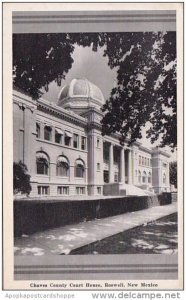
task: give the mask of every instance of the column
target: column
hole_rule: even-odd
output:
[[[168,191],[170,192],[170,174],[169,163],[167,163],[167,173],[166,171],[167,177],[167,185],[169,189]]]
[[[132,163],[131,150],[129,150],[128,153],[128,184],[132,184]]]
[[[125,155],[124,148],[121,148],[120,155],[120,182],[124,184],[125,182]]]
[[[114,167],[113,152],[113,144],[110,144],[109,149],[109,183],[113,183],[114,181]]]
[[[52,130],[51,134],[52,134],[51,140],[54,144],[55,142],[55,128],[56,127],[52,126]]]

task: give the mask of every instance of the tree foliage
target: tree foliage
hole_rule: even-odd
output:
[[[169,146],[173,148],[177,145],[176,95],[176,36],[175,32],[132,32],[126,33],[89,33],[51,34],[18,34],[13,36],[13,67],[14,83],[18,88],[22,89],[36,99],[41,96],[43,86],[47,91],[49,83],[55,80],[59,86],[72,65],[73,61],[71,56],[74,50],[74,45],[89,46],[93,51],[97,51],[98,47],[104,47],[104,56],[108,56],[108,63],[111,68],[117,68],[117,83],[116,87],[112,89],[111,95],[103,107],[105,115],[102,121],[102,129],[103,135],[118,132],[121,134],[121,144],[129,137],[131,143],[142,137],[142,129],[149,121],[151,125],[147,132],[147,136],[153,143],[161,136],[161,142],[160,146]]]
[[[175,161],[173,162],[171,162],[170,165],[170,183],[175,186],[176,189],[177,187],[177,162]]]
[[[109,59],[109,64],[111,68],[118,67],[118,83],[116,87],[112,89],[111,95],[104,105],[103,110],[106,113],[103,119],[103,134],[109,134],[118,131],[121,135],[121,142],[125,141],[127,136],[132,144],[137,139],[142,137],[142,130],[148,121],[151,126],[147,132],[147,136],[153,143],[161,136],[161,142],[160,146],[164,147],[166,145],[174,148],[177,144],[176,99],[176,38],[174,32],[161,33],[163,32],[153,33],[144,32],[146,33],[131,33],[111,35],[107,43],[107,48],[105,52]]]
[[[31,95],[33,99],[38,99],[42,95],[41,91],[43,87],[48,92],[48,84],[55,80],[59,86],[61,84],[61,80],[65,78],[65,73],[67,73],[71,67],[73,62],[71,55],[74,49],[72,42],[68,34],[13,34],[13,82],[15,86],[23,90],[27,93]]]
[[[28,171],[26,165],[19,161],[19,163],[13,163],[13,186],[14,194],[20,193],[23,194],[29,195],[29,194],[31,190],[30,179],[30,175],[26,172]]]

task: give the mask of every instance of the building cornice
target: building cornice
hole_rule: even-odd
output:
[[[148,154],[152,154],[152,149],[150,149],[141,145],[139,145],[139,150],[140,150],[150,153]]]
[[[160,154],[167,157],[168,158],[169,158],[172,156],[166,152],[162,150],[158,147],[154,147],[153,149],[152,147],[152,153],[153,155]]]
[[[47,101],[43,99],[39,99],[37,103],[37,109],[44,112],[48,113],[63,120],[65,120],[74,124],[80,126],[84,128],[87,127],[87,120],[84,118],[70,111],[64,109],[60,107],[53,103]]]

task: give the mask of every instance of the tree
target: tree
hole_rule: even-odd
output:
[[[171,162],[169,166],[170,168],[170,183],[175,186],[176,189],[177,187],[177,162],[175,161],[173,162]]]
[[[21,194],[24,194],[29,195],[30,191],[31,191],[30,178],[31,176],[26,172],[28,171],[26,165],[19,161],[19,163],[13,163],[13,186],[14,194],[21,192]]]
[[[65,73],[67,73],[71,67],[73,62],[71,55],[74,49],[74,47],[68,34],[13,34],[13,81],[14,85],[22,90],[32,96],[33,99],[38,99],[42,94],[42,88],[44,88],[47,92],[49,83],[55,80],[59,86],[61,84],[61,80],[65,78]]]
[[[105,47],[104,56],[108,57],[108,63],[111,68],[117,68],[117,86],[112,89],[111,95],[103,107],[105,115],[102,121],[102,131],[103,135],[118,132],[121,134],[121,143],[125,142],[127,137],[131,143],[142,137],[142,128],[150,121],[151,126],[147,133],[147,137],[151,139],[152,143],[161,138],[160,146],[169,146],[173,148],[177,145],[176,93],[176,36],[175,32],[128,32],[124,33],[96,33],[44,34],[18,34],[13,35],[13,75],[14,85],[28,93],[36,100],[41,96],[43,87],[47,90],[50,82],[55,80],[59,86],[66,73],[71,67],[73,62],[72,55],[75,44],[92,47],[92,51],[97,51],[98,47]]]
[[[113,88],[111,94],[110,99],[108,99],[103,107],[105,114],[102,123],[103,134],[110,134],[116,132],[121,133],[121,144],[128,138],[131,143],[142,137],[142,130],[149,121],[151,125],[147,132],[147,137],[150,138],[152,143],[161,137],[160,147],[169,146],[173,149],[177,144],[176,96],[176,39],[175,32],[157,33],[145,32],[143,33],[131,33],[110,35],[107,41],[107,48],[105,52],[109,59],[109,64],[111,68],[118,67],[117,78],[118,82],[117,87]]]

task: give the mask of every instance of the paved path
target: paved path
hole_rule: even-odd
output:
[[[50,255],[69,254],[71,250],[78,248],[91,243],[135,227],[141,225],[146,224],[152,221],[171,214],[177,212],[177,203],[175,202],[170,205],[153,207],[151,208],[135,212],[127,213],[102,219],[98,219],[77,224],[74,224],[56,228],[33,234],[29,236],[24,234],[21,238],[15,238],[15,255],[32,255],[36,256],[45,255]]]

